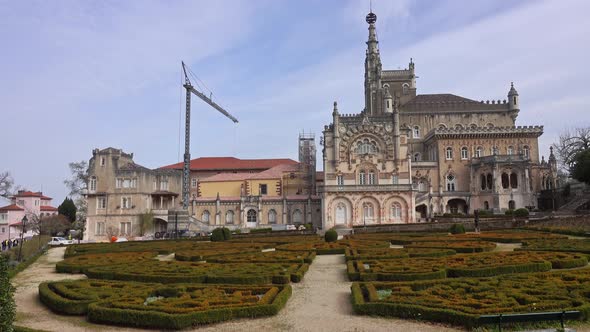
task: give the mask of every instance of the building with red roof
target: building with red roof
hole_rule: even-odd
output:
[[[10,238],[20,237],[22,219],[26,216],[30,220],[56,215],[58,214],[57,209],[51,205],[52,198],[46,196],[41,192],[37,192],[21,190],[10,197],[10,204],[0,208],[0,241]],[[29,229],[23,236],[31,236],[36,233]]]

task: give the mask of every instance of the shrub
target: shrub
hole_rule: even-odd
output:
[[[527,217],[529,216],[529,212],[528,209],[524,208],[519,208],[514,211],[514,215],[517,217]]]
[[[510,209],[509,209],[505,211],[505,215],[510,216],[512,216],[514,214],[514,210]]]
[[[451,224],[450,230],[449,230],[451,234],[463,234],[465,233],[465,229],[463,224],[453,224],[452,226]]]
[[[225,241],[230,239],[231,237],[231,232],[228,228],[224,227],[222,228],[217,228],[213,230],[211,237],[211,241],[215,242],[220,241]]]
[[[331,229],[325,232],[324,238],[326,242],[333,242],[337,241],[338,237],[338,233],[335,230]]]
[[[0,331],[12,331],[12,324],[15,318],[16,312],[16,308],[13,296],[13,288],[9,280],[8,271],[8,266],[6,258],[0,255]]]
[[[270,228],[261,228],[251,229],[250,232],[251,234],[260,233],[271,233],[272,231],[272,227],[268,227]]]

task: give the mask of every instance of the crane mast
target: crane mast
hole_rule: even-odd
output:
[[[182,67],[185,78],[185,82],[183,85],[186,91],[185,129],[185,148],[183,170],[182,187],[183,209],[187,210],[188,208],[190,196],[190,130],[191,94],[195,95],[224,115],[235,123],[238,123],[238,120],[228,112],[216,103],[209,97],[194,88],[187,74],[185,62],[182,62]]]

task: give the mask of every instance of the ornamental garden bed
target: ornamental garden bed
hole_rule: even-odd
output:
[[[114,265],[89,268],[83,271],[89,278],[115,280],[146,282],[177,283],[217,283],[240,284],[284,284],[301,281],[309,266],[308,264],[288,263],[203,263],[194,262],[161,261],[154,260],[122,265]]]
[[[87,315],[89,321],[97,323],[163,329],[180,329],[198,325],[218,322],[238,318],[249,318],[275,315],[285,305],[291,294],[291,285],[269,285],[263,286],[178,284],[170,285],[117,281],[91,280],[69,281],[45,283],[39,285],[40,300],[53,311],[64,314],[77,315]]]
[[[467,240],[471,240],[478,239],[486,241],[504,243],[520,243],[526,241],[538,239],[566,239],[567,237],[562,235],[547,233],[540,232],[518,231],[496,231],[498,232],[493,232],[471,233],[455,235],[453,237],[457,239]]]
[[[474,253],[491,251],[496,248],[496,244],[491,242],[481,241],[467,241],[461,240],[463,241],[427,242],[416,242],[404,245],[405,248],[420,248],[443,249],[450,249],[454,250],[458,253]]]
[[[217,256],[227,256],[240,254],[245,253],[260,253],[261,249],[257,247],[234,248],[231,245],[227,248],[222,247],[216,248],[203,248],[188,250],[183,250],[176,252],[174,256],[176,260],[181,261],[207,261],[210,257]]]
[[[300,252],[296,251],[268,251],[270,252],[243,253],[228,255],[220,255],[207,258],[207,262],[214,263],[297,263],[302,264],[304,263],[311,264],[316,256],[315,251],[304,251]]]
[[[476,254],[431,258],[409,258],[385,260],[365,260],[361,259],[347,262],[347,271],[350,280],[375,281],[407,281],[437,279],[457,277],[490,277],[504,274],[519,273],[544,272],[553,269],[560,269],[582,267],[588,265],[588,259],[584,254],[549,252],[503,252],[494,253]]]
[[[365,240],[340,240],[336,242],[308,242],[284,244],[276,247],[276,250],[281,251],[314,251],[317,255],[338,254],[344,254],[346,248],[389,248],[389,243],[385,241]]]
[[[523,243],[523,247],[515,250],[524,251],[548,251],[571,252],[577,252],[581,253],[590,254],[590,240],[584,239],[550,239],[546,240],[533,240],[527,241]]]
[[[232,243],[259,243],[282,244],[298,242],[317,242],[323,239],[316,235],[297,235],[295,236],[266,236],[248,237],[231,239],[229,242]]]
[[[484,278],[462,278],[426,281],[386,283],[380,282],[354,282],[352,288],[353,311],[358,314],[375,315],[448,323],[472,328],[479,325],[479,315],[506,313],[526,313],[569,310],[579,310],[583,319],[587,319],[590,312],[590,301],[588,297],[590,293],[590,268],[575,271],[519,274],[504,275],[500,277]]]
[[[372,260],[387,259],[393,259],[415,257],[434,257],[447,256],[457,254],[454,250],[449,249],[409,248],[410,249],[403,248],[399,248],[366,249],[355,249],[347,248],[345,251],[345,256],[346,260],[368,259]]]
[[[155,252],[122,252],[120,253],[98,254],[79,255],[71,257],[57,263],[56,266],[57,273],[84,273],[85,270],[92,267],[126,264],[153,260],[157,253]]]

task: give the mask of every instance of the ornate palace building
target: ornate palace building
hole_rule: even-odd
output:
[[[377,16],[371,12],[366,17],[369,33],[366,52],[364,85],[366,105],[360,114],[341,114],[335,101],[332,115],[334,121],[323,129],[323,154],[325,185],[321,190],[324,227],[416,222],[444,213],[469,213],[478,208],[498,213],[521,207],[533,208],[537,206],[537,196],[540,190],[554,186],[556,177],[555,158],[551,152],[548,163],[539,159],[538,138],[543,132],[543,126],[516,126],[516,120],[520,110],[519,95],[512,84],[506,100],[478,101],[451,94],[417,94],[415,66],[411,59],[407,69],[383,71],[375,28]]]

